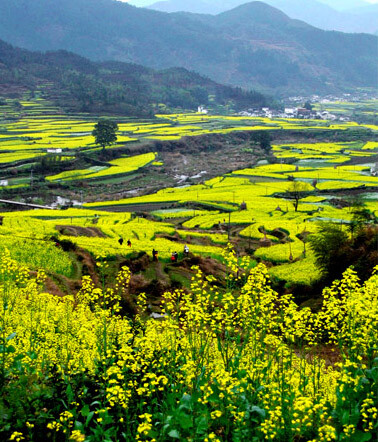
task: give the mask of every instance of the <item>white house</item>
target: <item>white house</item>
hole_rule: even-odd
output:
[[[292,108],[285,108],[284,113],[289,116],[294,116],[296,112],[296,109]]]
[[[198,109],[198,113],[203,114],[208,114],[208,110],[203,106],[199,106]]]
[[[62,148],[49,148],[51,149],[47,149],[47,153],[62,153]]]
[[[320,113],[321,117],[321,118],[325,120],[329,120],[333,121],[337,119],[337,116],[327,111],[324,111]]]

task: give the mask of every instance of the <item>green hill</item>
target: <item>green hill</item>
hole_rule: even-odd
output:
[[[170,108],[196,109],[200,105],[209,105],[209,96],[212,106],[230,105],[234,109],[243,109],[253,106],[262,106],[267,102],[265,97],[260,94],[218,84],[211,80],[182,68],[174,68],[158,71],[133,64],[118,62],[93,62],[80,56],[64,51],[40,53],[19,49],[0,41],[0,96],[21,97],[25,92],[44,91],[44,95],[66,110],[100,113],[121,113],[125,115],[141,115],[152,116],[156,110],[161,111],[161,103]]]
[[[154,68],[163,69],[177,66],[198,72],[224,84],[230,84],[248,88],[259,88],[264,91],[283,93],[320,93],[344,91],[360,87],[376,87],[378,74],[377,61],[378,40],[376,36],[364,34],[346,34],[338,32],[324,31],[288,17],[276,9],[260,2],[252,2],[216,16],[185,13],[170,14],[131,6],[126,3],[110,0],[0,0],[0,38],[12,44],[32,50],[52,50],[65,49],[98,61],[115,60],[140,64]]]

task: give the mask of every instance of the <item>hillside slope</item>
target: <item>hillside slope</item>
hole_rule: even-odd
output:
[[[25,92],[40,90],[57,104],[71,110],[94,112],[122,113],[128,115],[153,115],[157,104],[164,104],[171,108],[195,109],[200,105],[207,105],[211,95],[213,105],[231,105],[236,109],[243,109],[253,106],[263,106],[267,101],[261,94],[221,85],[199,75],[181,68],[173,68],[162,71],[158,71],[133,64],[118,62],[93,62],[80,56],[64,51],[40,53],[19,49],[0,41],[0,95],[6,96],[19,97]]]
[[[216,16],[183,13],[171,14],[135,7],[111,0],[0,0],[0,38],[19,46],[36,50],[49,50],[66,49],[96,60],[116,60],[136,63],[159,69],[178,66],[193,70],[208,76],[218,82],[282,93],[319,92],[333,92],[358,87],[375,87],[377,80],[377,37],[365,34],[347,34],[323,31],[288,17],[280,11],[260,2],[253,2]]]

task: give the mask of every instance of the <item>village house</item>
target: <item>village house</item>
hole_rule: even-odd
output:
[[[312,114],[312,111],[308,109],[304,108],[298,108],[297,111],[297,117],[300,118],[310,118]]]
[[[198,113],[203,114],[208,114],[208,110],[203,106],[199,106],[198,109]]]
[[[48,148],[47,151],[47,153],[62,153],[62,148]]]

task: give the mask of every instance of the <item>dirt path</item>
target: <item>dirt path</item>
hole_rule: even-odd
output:
[[[85,227],[70,225],[56,225],[55,227],[59,232],[60,234],[68,236],[72,236],[76,237],[78,236],[97,237],[105,238],[107,237],[99,228],[95,227]]]
[[[97,270],[95,260],[89,252],[81,248],[77,248],[72,251],[72,259],[74,259],[73,263],[75,267],[75,274],[73,278],[69,278],[63,275],[54,273],[48,274],[45,283],[45,289],[47,292],[55,295],[61,297],[68,295],[76,294],[82,287],[82,276],[90,276],[96,287],[100,287],[100,279]]]
[[[52,294],[59,297],[63,297],[67,295],[56,283],[50,276],[48,276],[45,282],[45,290],[50,294]]]

